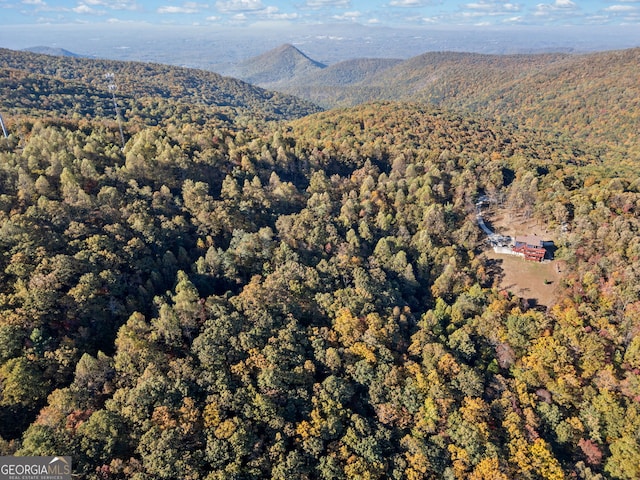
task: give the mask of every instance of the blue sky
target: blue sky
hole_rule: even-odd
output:
[[[0,0],[0,25],[42,24],[146,22],[152,24],[210,25],[246,25],[276,23],[357,23],[365,25],[444,25],[496,26],[511,25],[619,25],[640,24],[640,0],[547,0],[519,1],[471,0],[467,1],[409,0],[298,0],[291,2],[276,0],[209,0],[187,1],[164,0],[158,1],[132,0]]]

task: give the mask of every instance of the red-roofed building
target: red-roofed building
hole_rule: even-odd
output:
[[[514,253],[522,254],[526,260],[536,261],[539,262],[543,260],[547,254],[546,246],[547,246],[552,242],[544,242],[541,238],[534,235],[529,235],[525,236],[515,236],[515,243],[513,249]]]

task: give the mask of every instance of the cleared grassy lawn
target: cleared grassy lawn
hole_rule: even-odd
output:
[[[541,263],[524,260],[523,258],[511,255],[498,254],[490,250],[485,253],[487,258],[494,262],[492,270],[496,272],[493,284],[499,289],[508,291],[522,298],[529,300],[534,300],[537,305],[551,306],[555,301],[559,287],[559,282],[562,277],[562,272],[558,272],[558,261],[550,261]]]

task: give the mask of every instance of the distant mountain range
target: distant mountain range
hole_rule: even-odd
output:
[[[594,51],[616,50],[640,46],[640,29],[635,25],[614,25],[560,26],[540,27],[520,25],[504,26],[498,28],[478,27],[399,26],[395,28],[371,25],[333,23],[329,19],[323,24],[255,25],[250,28],[235,26],[193,26],[117,23],[61,25],[42,25],[38,28],[26,28],[22,25],[3,26],[0,47],[21,49],[35,45],[46,45],[64,48],[87,57],[134,61],[146,61],[208,70],[226,74],[230,67],[286,43],[294,45],[316,61],[328,65],[355,58],[409,58],[429,51],[440,52],[453,51],[491,54],[544,53],[552,52],[583,53]]]
[[[354,59],[327,66],[313,60],[292,45],[285,45],[240,63],[234,73],[238,78],[255,82],[261,86],[300,97],[326,108],[352,105],[381,100],[420,102],[461,110],[526,126],[612,145],[636,143],[640,124],[636,112],[640,111],[640,83],[637,78],[640,61],[640,48],[584,54],[552,53],[542,54],[494,55],[451,52],[430,52],[404,60],[394,59]],[[287,65],[279,70],[277,65]]]
[[[156,64],[88,59],[68,56],[56,49],[46,51],[61,54],[55,57],[0,49],[0,86],[6,86],[0,98],[0,108],[9,112],[23,109],[74,110],[82,115],[92,115],[95,111],[92,101],[102,102],[104,110],[110,97],[104,73],[114,72],[119,96],[125,107],[145,98],[164,98],[181,104],[225,109],[270,120],[296,118],[333,107],[354,105],[375,101],[398,101],[424,103],[461,111],[591,143],[609,151],[622,147],[640,153],[640,143],[637,134],[640,129],[640,83],[638,79],[640,48],[585,54],[558,53],[503,55],[449,52],[429,52],[405,60],[384,58],[359,58],[328,65],[315,60],[291,44],[285,45],[240,62],[224,74],[236,77],[231,78],[207,71]],[[24,91],[29,93],[16,98],[17,81]],[[86,100],[69,104],[74,95]]]

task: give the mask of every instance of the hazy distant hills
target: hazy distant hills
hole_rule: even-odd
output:
[[[196,27],[167,24],[158,25],[119,23],[58,25],[54,23],[31,29],[20,25],[4,26],[2,33],[2,48],[21,49],[35,45],[47,45],[61,47],[92,58],[103,58],[134,61],[148,61],[209,70],[226,74],[229,65],[260,55],[285,43],[293,44],[311,58],[326,65],[332,65],[353,58],[408,58],[430,51],[448,51],[499,54],[558,52],[581,52],[614,50],[640,46],[640,29],[635,25],[615,25],[557,26],[541,27],[518,25],[491,28],[484,26],[474,27],[398,26],[369,25],[334,23],[328,18],[326,23],[314,25],[292,22],[288,25],[282,24],[275,28],[270,25],[253,25],[250,29],[237,26]]]
[[[294,90],[301,87],[315,86],[320,87],[337,85],[344,86],[366,81],[373,76],[402,62],[398,59],[376,58],[358,58],[339,62],[329,66],[314,60],[292,45],[285,44],[262,54],[243,61],[234,66],[222,70],[223,74],[238,78],[265,88],[277,88],[287,90]]]
[[[75,57],[82,57],[82,55],[77,54],[62,48],[58,48],[45,46],[35,46],[33,47],[26,48],[22,50],[29,52],[48,55],[52,56]]]
[[[299,87],[304,85],[309,86],[346,86],[356,84],[361,84],[365,85],[370,81],[383,72],[403,62],[399,59],[373,58],[363,58],[343,61],[328,67],[319,72],[292,79],[289,83],[293,86]]]
[[[155,102],[159,100],[202,108],[214,107],[228,114],[243,115],[260,119],[273,120],[297,118],[320,110],[317,106],[293,96],[264,89],[233,78],[227,78],[213,72],[156,64],[43,55],[29,52],[0,49],[0,106],[5,114],[20,113],[32,114],[38,110],[61,116],[77,114],[84,115],[100,114],[103,110],[113,108],[104,102],[110,98],[109,84],[116,85],[118,98],[125,109],[135,109],[142,103]],[[113,72],[113,78],[107,79],[105,75]]]
[[[290,44],[284,44],[261,55],[250,58],[239,63],[233,67],[222,71],[226,75],[239,78],[249,83],[255,84],[265,88],[296,91],[297,88],[311,86],[320,87],[337,85],[342,87],[358,83],[364,83],[378,74],[402,62],[400,59],[374,58],[360,58],[343,61],[329,66],[312,59],[297,48]]]

